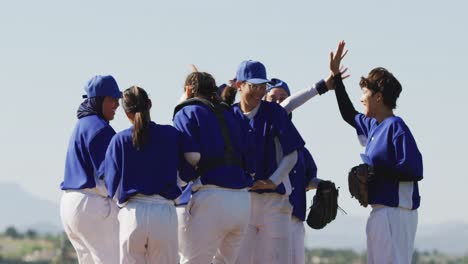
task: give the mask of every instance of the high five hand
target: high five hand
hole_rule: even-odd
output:
[[[340,66],[341,61],[346,55],[348,51],[349,50],[344,51],[345,46],[345,42],[344,41],[340,41],[336,50],[335,54],[332,52],[330,52],[330,69],[333,75],[335,75],[346,72],[347,68],[343,70]]]

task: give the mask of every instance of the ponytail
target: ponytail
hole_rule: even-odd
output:
[[[133,123],[134,125],[132,139],[133,137],[133,145],[137,150],[141,150],[144,145],[148,143],[149,137],[149,123],[151,122],[150,113],[151,103],[145,90],[137,86],[133,86],[125,90],[123,94],[123,107],[125,112],[134,114],[134,118]]]

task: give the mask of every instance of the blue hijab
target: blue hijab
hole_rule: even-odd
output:
[[[93,115],[97,115],[103,119],[102,106],[104,100],[104,96],[96,96],[94,97],[86,98],[80,105],[77,111],[77,115],[78,119],[80,119],[87,116]]]

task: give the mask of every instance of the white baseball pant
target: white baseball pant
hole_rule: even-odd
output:
[[[240,253],[236,263],[241,264],[262,264],[266,263],[273,264],[290,264],[292,259],[291,252],[291,218],[292,208],[287,195],[282,195],[275,193],[269,193],[259,194],[251,191],[252,208],[250,221],[246,236],[243,239]]]
[[[179,229],[181,233],[179,234],[180,242],[181,264],[234,263],[239,251],[242,239],[244,236],[249,222],[250,214],[250,195],[246,189],[240,190],[222,188],[215,186],[205,185],[194,194],[186,208],[183,217],[183,221],[180,225]]]
[[[292,239],[291,237],[292,245],[292,264],[304,264],[305,262],[305,242],[304,244],[305,236],[305,231],[304,222],[293,215],[292,218],[291,226],[292,232]]]
[[[378,206],[372,210],[368,219],[366,228],[367,238],[367,246],[368,258],[367,263],[372,264],[392,263],[393,264],[411,264],[418,219],[418,215],[417,210],[412,210],[382,206]]]
[[[178,238],[179,246],[182,242],[182,240],[181,235],[183,230],[182,226],[183,228],[185,210],[187,206],[188,205],[178,205],[177,207],[176,205],[176,210],[178,221]],[[180,251],[180,245],[179,248],[179,257],[181,260],[182,256],[182,255]]]
[[[178,262],[178,250],[177,217],[174,202],[157,195],[150,196],[138,195],[131,198],[128,202],[119,212],[118,217],[120,225],[120,264],[127,264],[154,263],[169,264],[173,264]]]
[[[64,191],[61,199],[60,208],[61,219],[66,234],[77,253],[78,260],[80,264],[114,264],[119,262],[119,248],[118,243],[119,229],[117,217],[118,209],[114,201],[106,197],[101,196],[93,189],[85,189],[74,191]]]

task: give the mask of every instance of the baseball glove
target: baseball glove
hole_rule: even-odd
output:
[[[309,226],[314,229],[321,229],[336,218],[338,206],[338,190],[333,182],[329,181],[321,181],[319,183],[308,215],[306,221]]]
[[[360,164],[360,165],[353,167],[350,171],[348,175],[348,183],[349,189],[351,196],[358,200],[361,206],[366,207],[368,206],[368,183],[374,179],[374,175],[372,167],[366,164]]]

